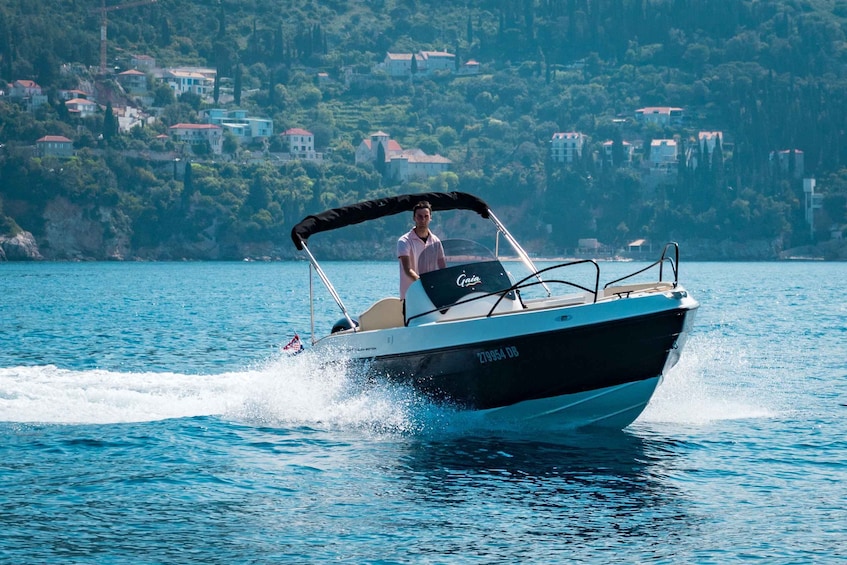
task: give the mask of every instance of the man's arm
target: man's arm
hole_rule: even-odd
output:
[[[407,255],[400,255],[399,258],[403,271],[413,280],[417,280],[421,277],[412,269],[410,257]]]

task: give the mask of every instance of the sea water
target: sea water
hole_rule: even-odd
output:
[[[402,388],[364,388],[342,366],[323,370],[308,353],[291,357],[280,350],[296,332],[310,344],[309,269],[305,263],[0,263],[0,560],[4,563],[249,563],[338,561],[356,563],[735,563],[840,563],[847,558],[847,267],[844,263],[683,263],[679,277],[702,305],[680,363],[666,377],[642,417],[619,433],[528,434],[518,429],[488,429],[464,415],[436,406]],[[324,264],[352,314],[363,310],[373,298],[395,293],[398,267],[392,262]],[[331,298],[315,285],[315,335],[324,334],[341,315]],[[638,264],[602,264],[607,280],[635,269]]]

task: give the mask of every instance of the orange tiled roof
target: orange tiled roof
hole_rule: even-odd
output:
[[[36,143],[49,142],[60,142],[71,143],[72,141],[66,137],[57,135],[47,135],[37,140]]]

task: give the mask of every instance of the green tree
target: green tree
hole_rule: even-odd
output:
[[[104,142],[108,144],[112,143],[118,134],[118,122],[114,114],[111,102],[107,102],[107,104],[104,115],[103,125],[103,129],[102,133]]]
[[[238,63],[235,68],[234,85],[234,89],[233,93],[235,106],[241,105],[242,87],[242,66]]]
[[[384,176],[386,172],[386,154],[384,144],[380,142],[377,146],[376,159],[375,163],[375,167],[381,176]]]
[[[193,169],[191,161],[185,161],[185,165],[183,181],[183,193],[189,197],[194,193]]]
[[[222,151],[224,154],[233,155],[238,151],[239,147],[239,142],[236,136],[229,129],[225,129],[223,133],[222,146]]]
[[[172,104],[176,101],[173,90],[165,83],[161,83],[154,89],[154,96],[153,105],[157,107],[165,107]]]

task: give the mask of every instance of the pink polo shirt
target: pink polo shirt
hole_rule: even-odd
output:
[[[420,275],[440,268],[437,259],[439,257],[443,257],[443,250],[439,253],[428,253],[429,260],[425,259],[426,264],[417,264],[422,251],[427,247],[436,246],[441,246],[441,240],[431,232],[425,243],[415,232],[413,227],[410,231],[399,238],[397,244],[397,257],[409,256],[410,260],[411,268]],[[407,290],[414,280],[406,274],[400,262],[400,298],[405,300],[405,295]]]

